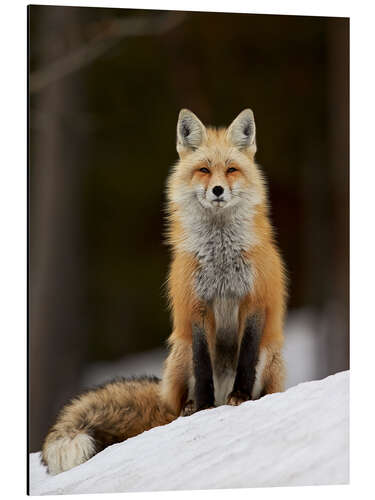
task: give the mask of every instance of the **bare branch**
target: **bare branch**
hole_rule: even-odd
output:
[[[186,13],[170,13],[157,17],[135,17],[113,20],[107,29],[98,37],[65,56],[52,63],[46,67],[31,73],[29,77],[29,89],[30,93],[35,93],[40,91],[50,84],[88,65],[126,37],[161,34],[165,33],[182,23],[186,17]]]

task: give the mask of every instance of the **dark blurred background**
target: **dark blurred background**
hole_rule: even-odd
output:
[[[257,127],[258,160],[268,178],[273,222],[290,277],[289,313],[286,328],[286,354],[290,386],[302,381],[326,376],[349,367],[348,294],[348,135],[349,19],[266,15],[198,13],[94,8],[31,6],[29,10],[29,423],[30,451],[39,450],[43,437],[64,402],[90,383],[103,381],[114,373],[159,371],[171,325],[163,289],[170,255],[163,242],[164,220],[164,184],[171,165],[176,161],[175,128],[179,108],[190,108],[207,124],[228,125],[245,106],[254,110]]]

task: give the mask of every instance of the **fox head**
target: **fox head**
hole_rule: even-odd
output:
[[[196,115],[187,109],[182,109],[179,114],[177,126],[177,151],[179,155],[179,160],[175,166],[169,181],[168,189],[170,201],[180,208],[190,210],[195,206],[212,214],[223,213],[240,206],[250,210],[264,201],[264,196],[263,178],[254,161],[256,149],[254,113],[249,109],[243,110],[227,129],[206,128]]]

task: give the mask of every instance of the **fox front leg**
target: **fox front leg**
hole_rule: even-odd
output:
[[[211,360],[205,331],[199,324],[193,324],[192,332],[193,334],[193,368],[195,383],[194,393],[195,401],[195,407],[196,411],[214,407],[215,403],[214,388],[212,368]]]
[[[256,367],[259,355],[259,346],[263,323],[262,317],[259,315],[253,315],[247,319],[241,344],[237,368],[236,375],[232,392],[228,395],[228,405],[238,405],[243,402],[251,399],[254,384],[256,375]]]

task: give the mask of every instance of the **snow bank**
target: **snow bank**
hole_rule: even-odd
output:
[[[30,454],[30,493],[36,495],[168,490],[303,485],[343,484],[349,481],[349,426],[348,422],[349,404],[349,372],[342,372],[320,381],[303,383],[283,393],[266,396],[257,401],[244,403],[238,407],[223,406],[215,409],[202,411],[189,417],[182,417],[166,426],[155,428],[122,443],[111,446],[80,466],[56,476],[49,476],[40,462],[40,453]]]

